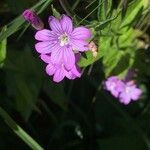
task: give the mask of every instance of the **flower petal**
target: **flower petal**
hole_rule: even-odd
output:
[[[84,52],[82,51],[86,51],[89,50],[88,45],[88,43],[82,40],[77,40],[71,39],[70,44],[72,45],[73,49],[74,50]]]
[[[71,33],[73,29],[73,27],[72,20],[67,16],[66,15],[62,15],[60,22],[63,30],[64,32]]]
[[[56,68],[50,63],[46,66],[46,73],[51,76],[52,75],[56,72]]]
[[[63,58],[64,64],[67,70],[70,70],[75,64],[75,56],[71,48],[67,47],[69,48],[65,47],[64,46],[63,53]]]
[[[41,54],[40,56],[42,60],[46,63],[51,63],[51,59],[50,55]]]
[[[75,58],[76,64],[80,59],[81,57],[81,53],[75,53]]]
[[[50,28],[55,32],[59,34],[62,34],[63,32],[60,22],[58,19],[52,16],[50,16],[48,21],[49,21]]]
[[[52,33],[54,32],[46,29],[42,29],[44,30],[41,30],[37,32],[36,31],[35,38],[35,39],[41,41],[52,41],[56,40],[57,42],[57,38],[58,39],[56,34]]]
[[[56,43],[48,42],[40,42],[35,45],[35,49],[36,49],[38,53],[45,54],[50,53],[54,50],[58,48],[60,46]]]
[[[75,39],[81,40],[85,40],[91,37],[92,35],[90,30],[84,27],[78,27],[74,29],[72,33],[72,38]]]
[[[74,66],[71,71],[76,77],[81,77],[81,71],[79,67],[74,65]]]
[[[76,78],[78,76],[75,76],[71,71],[67,72],[69,71],[65,71],[65,75],[68,79],[72,80]]]
[[[115,89],[114,89],[110,91],[112,95],[116,98],[119,96],[119,92]]]
[[[57,65],[62,64],[63,58],[63,49],[64,48],[60,47],[54,51],[52,51],[51,56],[51,62],[54,64],[59,64]]]
[[[64,70],[65,69],[61,68],[57,70],[56,71],[54,75],[53,80],[53,81],[58,82],[62,81],[63,80],[65,76]]]
[[[124,92],[122,92],[119,97],[119,101],[124,104],[126,105],[130,103],[131,99],[129,94],[127,94]]]
[[[138,100],[140,97],[142,93],[142,90],[138,88],[134,88],[132,91],[131,96],[132,100]]]

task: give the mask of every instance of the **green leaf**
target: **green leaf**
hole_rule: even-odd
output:
[[[95,28],[99,28],[99,30],[101,30],[107,27],[108,24],[109,26],[110,22],[111,22],[117,18],[118,16],[117,14],[116,16],[105,20],[105,21],[100,22]]]
[[[120,27],[122,28],[123,27],[131,24],[134,20],[138,13],[144,6],[144,1],[142,0],[135,0],[128,6],[127,11],[125,17],[122,22]]]
[[[128,0],[124,0],[122,3],[122,18],[124,18],[127,10],[129,1]]]
[[[120,60],[122,56],[123,55],[121,51],[114,49],[111,48],[108,50],[107,51],[108,54],[103,57],[103,63],[106,77],[107,76],[109,76],[110,75],[112,71],[116,66]]]
[[[6,57],[6,49],[7,43],[7,39],[4,39],[4,40],[0,42],[0,66],[1,68],[2,64]],[[4,29],[2,31],[3,33],[6,29],[6,28],[5,26]]]
[[[121,77],[122,79],[126,74],[128,69],[133,65],[134,61],[134,59],[137,47],[136,45],[137,45],[138,40],[136,39],[139,34],[140,36],[140,32],[131,28],[130,29],[124,28],[123,27],[122,34],[117,34],[115,33],[109,36],[101,36],[99,40],[99,50],[98,52],[100,57],[98,58],[102,58],[103,65],[104,67],[104,71],[106,76],[115,75],[117,75]]]
[[[35,140],[20,127],[7,113],[5,110],[0,107],[0,115],[8,126],[9,126],[16,135],[21,139],[33,150],[44,150]]]
[[[22,16],[18,16],[17,18],[12,21],[12,22],[7,25],[7,30],[4,32],[0,34],[0,41],[1,41],[6,38],[10,36],[20,29],[25,21]],[[50,2],[51,4],[52,0],[42,0],[40,1],[31,8],[32,9],[38,9],[37,12],[37,13],[41,13],[49,4]]]
[[[99,0],[99,2],[98,0],[99,4],[101,4],[98,9],[97,16],[98,16],[98,20],[101,21],[101,22],[106,20],[109,15],[110,12],[112,7],[112,0]]]
[[[86,54],[85,52],[86,58],[85,57],[81,57],[81,58],[78,63],[79,66],[81,67],[85,67],[93,63],[101,58],[105,55],[106,52],[107,54],[107,48],[108,50],[111,40],[112,39],[108,36],[102,36],[102,38],[101,36],[97,47],[98,49],[96,58],[92,56],[94,55],[92,53],[91,51],[87,51]]]
[[[121,77],[119,78],[124,78],[127,73],[129,68],[131,68],[131,67],[133,64],[133,60],[130,55],[129,53],[126,53],[119,57],[118,61],[117,59],[117,64],[116,62],[114,69],[113,67],[109,74],[113,75],[117,75]]]
[[[14,80],[17,92],[16,93],[16,103],[15,108],[16,108],[18,112],[20,112],[23,117],[26,121],[28,120],[32,112],[32,110],[36,110],[36,103],[38,99],[39,91],[40,93],[41,83],[42,83],[41,80],[35,77],[36,78],[32,78],[32,82],[31,80],[16,74],[14,78]]]
[[[43,77],[41,65],[39,60],[37,60],[32,56],[31,51],[28,46],[26,46],[24,51],[18,51],[12,50],[14,51],[8,51],[8,56],[4,67],[6,74],[6,79],[7,77],[6,83],[9,96],[14,97],[15,101],[15,103],[13,103],[15,109],[20,112],[24,119],[27,120],[30,116],[33,109],[36,109],[36,104],[42,83]],[[10,75],[11,73],[11,77]]]
[[[0,41],[1,41],[5,39],[20,29],[21,25],[25,22],[22,16],[17,17],[15,20],[14,20],[7,26],[7,30],[6,31],[1,33],[0,36]]]
[[[60,14],[54,7],[52,4],[51,7],[53,15],[54,16],[57,18],[60,18],[61,15]]]
[[[93,56],[91,51],[89,51],[85,53],[85,57],[82,56],[78,63],[79,66],[81,67],[85,67],[91,64],[97,60],[93,57]]]
[[[98,9],[97,15],[98,17],[99,22],[100,21],[104,21],[106,18],[106,13],[105,4],[106,2],[102,0],[97,1],[100,3],[98,4],[101,4]]]

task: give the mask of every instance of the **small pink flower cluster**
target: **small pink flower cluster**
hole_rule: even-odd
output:
[[[89,50],[87,39],[91,38],[91,34],[90,30],[83,26],[79,27],[73,28],[73,23],[70,17],[66,16],[67,15],[62,15],[59,19],[52,16],[49,17],[48,22],[51,29],[51,30],[47,29],[43,29],[43,25],[38,17],[33,11],[29,10],[28,10],[23,13],[24,18],[31,23],[33,27],[37,26],[39,30],[39,26],[41,26],[40,31],[37,31],[36,35],[35,33],[35,39],[39,41],[38,42],[35,46],[36,51],[41,54],[40,55],[42,60],[46,63],[47,63],[46,71],[48,75],[52,76],[53,74],[53,81],[58,82],[62,81],[66,76],[69,79],[74,79],[81,76],[81,72],[79,66],[78,68],[77,63],[79,60],[80,56],[80,52],[83,52]]]
[[[141,89],[137,87],[136,83],[132,80],[129,80],[131,76],[130,75],[130,70],[126,78],[124,79],[126,80],[121,80],[116,76],[112,76],[108,78],[105,82],[105,89],[109,91],[110,91],[110,92],[114,97],[119,98],[119,101],[124,104],[126,105],[130,103],[132,99],[134,101],[135,101],[139,99],[142,93],[142,90]]]

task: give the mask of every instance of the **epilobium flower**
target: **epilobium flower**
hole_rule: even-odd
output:
[[[51,58],[50,58],[52,63],[55,64],[59,65],[59,64],[63,63],[63,66],[68,70],[72,69],[75,64],[75,56],[74,51],[79,52],[87,51],[89,49],[88,47],[88,43],[86,40],[91,37],[91,33],[90,30],[84,27],[81,27],[73,28],[72,20],[67,16],[66,15],[62,15],[60,19],[58,19],[54,17],[53,16],[49,17],[49,23],[51,30],[45,29],[42,30],[37,32],[35,36],[35,39],[39,41],[35,46],[35,47],[37,51],[38,52],[42,54],[51,54]]]
[[[48,64],[46,67],[46,71],[49,76],[52,76],[53,74],[53,81],[58,82],[62,81],[65,78],[63,77],[67,77],[69,79],[74,79],[81,76],[81,72],[77,65],[75,65],[69,70],[66,69],[63,63],[64,62],[58,63],[60,64],[55,64],[52,62],[51,61],[51,56],[49,55],[43,54],[42,53],[41,58],[44,62]],[[78,61],[78,57],[79,57],[77,53],[76,57],[76,61]]]
[[[131,81],[121,80],[117,77],[115,76],[111,76],[113,77],[109,77],[105,82],[105,86],[106,90],[110,91],[113,96],[120,99],[119,100],[119,101],[124,104],[126,105],[130,103],[132,99],[134,101],[135,101],[139,99],[142,93],[142,90],[137,87],[134,81],[130,80]]]
[[[23,15],[24,19],[30,23],[31,23],[32,26],[37,30],[42,30],[44,27],[44,25],[42,21],[37,15],[35,12],[29,9],[27,11],[26,9],[23,13]]]
[[[124,83],[116,76],[112,76],[108,78],[105,82],[105,86],[106,90],[110,91],[113,96],[117,98],[122,90],[123,90],[124,86]]]
[[[119,101],[124,104],[129,104],[131,100],[135,101],[138,100],[142,93],[142,90],[138,88],[137,88],[136,84],[132,81],[128,82],[124,84],[124,88],[120,94],[119,97]]]

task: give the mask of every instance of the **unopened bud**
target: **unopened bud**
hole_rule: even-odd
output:
[[[96,56],[97,58],[97,47],[93,41],[91,41],[88,46],[91,51],[92,51],[94,59]]]
[[[42,21],[35,12],[29,9],[28,9],[24,11],[23,14],[24,19],[30,23],[31,23],[32,26],[37,30],[42,30],[44,27],[44,25]]]

